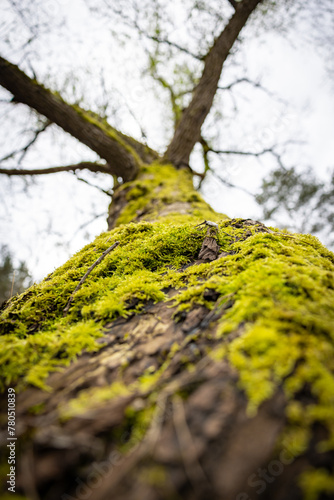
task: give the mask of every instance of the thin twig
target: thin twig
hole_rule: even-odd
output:
[[[204,56],[195,54],[185,47],[182,46],[175,42],[173,42],[166,38],[162,38],[154,35],[150,35],[150,34],[140,27],[137,21],[132,19],[121,10],[116,8],[109,5],[109,7],[113,12],[115,14],[121,18],[124,24],[128,26],[133,29],[133,28],[137,30],[139,34],[150,40],[154,41],[158,44],[164,44],[172,47],[196,59],[202,61]]]
[[[40,135],[42,133],[52,124],[51,121],[47,120],[39,129],[33,131],[34,133],[34,137],[23,147],[17,150],[13,151],[2,158],[1,158],[0,162],[7,160],[12,158],[19,153],[21,153],[20,160],[17,162],[20,164],[31,146],[36,142]]]
[[[100,214],[95,214],[92,218],[79,226],[73,234],[73,238],[83,229],[88,226],[96,220],[101,217],[105,217],[105,212],[104,212]]]
[[[213,170],[210,170],[211,174],[215,177],[226,186],[231,188],[240,190],[253,197],[255,197],[255,194],[254,194],[243,187],[230,182],[228,180],[224,179],[218,174]]]
[[[71,165],[33,169],[6,168],[0,168],[0,174],[3,174],[9,176],[38,175],[42,175],[54,173],[81,170],[87,169],[93,172],[99,172],[111,174],[107,164],[102,164],[91,162],[79,162],[81,163]]]
[[[107,190],[105,190],[99,186],[96,185],[91,183],[85,179],[78,176],[76,172],[74,171],[73,173],[77,179],[78,180],[84,183],[89,186],[97,189],[107,195],[110,196],[112,195],[112,192]]]
[[[71,295],[63,311],[63,316],[66,316],[69,310],[71,304],[77,291],[78,291],[88,276],[91,272],[105,257],[105,256],[118,246],[120,242],[116,241],[113,245],[103,252],[101,256],[93,263],[82,278],[72,294]]]
[[[211,148],[207,151],[214,153],[218,155],[231,155],[250,156],[258,158],[259,157],[267,154],[271,154],[276,160],[281,169],[285,171],[288,169],[284,166],[281,154],[274,150],[274,147],[269,147],[257,152],[248,151],[228,150],[218,150]]]
[[[235,86],[241,83],[245,83],[251,85],[255,88],[259,89],[265,93],[270,97],[275,99],[282,104],[287,104],[287,102],[271,91],[265,87],[259,82],[258,81],[254,81],[246,77],[242,77],[234,81],[227,85],[218,87],[218,90],[230,90]]]

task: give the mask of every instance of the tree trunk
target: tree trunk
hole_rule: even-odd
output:
[[[2,490],[5,496],[35,500],[180,499],[268,500],[334,499],[333,463],[334,345],[334,257],[315,238],[267,228],[261,223],[247,219],[232,220],[214,212],[193,188],[189,157],[214,98],[224,61],[259,0],[232,1],[235,13],[206,56],[202,77],[165,153],[163,164],[158,154],[137,141],[121,133],[92,113],[71,105],[24,74],[19,68],[0,57],[0,84],[13,93],[13,101],[26,104],[94,150],[107,163],[70,165],[43,169],[43,173],[87,168],[121,177],[125,183],[116,186],[108,220],[109,229],[44,280],[4,304],[1,313],[1,412]],[[6,175],[25,175],[37,172],[12,168]]]
[[[332,423],[334,390],[333,365],[333,256],[312,236],[287,234],[250,220],[232,220],[213,211],[193,188],[189,171],[155,163],[142,169],[137,177],[117,190],[117,202],[110,215],[111,231],[103,234],[43,281],[7,303],[2,312],[3,414],[3,492],[10,486],[8,456],[15,447],[15,492],[34,500],[103,499],[263,499],[334,498],[332,473],[334,432]],[[15,442],[6,428],[8,387],[16,390]],[[72,298],[78,283],[95,261],[116,241],[120,243],[95,267]],[[71,296],[71,305],[65,317],[63,311]]]

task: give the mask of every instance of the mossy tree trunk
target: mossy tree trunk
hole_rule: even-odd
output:
[[[194,189],[188,159],[211,105],[224,61],[240,31],[259,1],[231,2],[236,11],[207,56],[202,78],[163,156],[118,131],[92,113],[66,103],[2,58],[0,83],[13,93],[15,100],[31,106],[98,153],[105,162],[54,167],[53,171],[91,168],[124,179],[115,189],[108,220],[109,229],[39,284],[6,303],[1,313],[2,413],[2,487],[11,497],[7,442],[16,449],[14,492],[32,500],[105,499],[267,499],[334,498],[333,463],[334,437],[334,311],[334,257],[314,237],[278,231],[248,219],[234,220],[214,212]],[[15,442],[6,427],[8,388],[15,388],[16,411]],[[72,295],[84,274],[105,251],[107,256],[90,272],[81,287]],[[17,175],[15,168],[6,175]]]
[[[10,301],[2,313],[2,353],[3,383],[2,408],[6,408],[7,386],[16,388],[16,491],[31,499],[153,499],[170,498],[265,499],[333,498],[333,362],[333,256],[314,237],[279,232],[252,220],[232,220],[214,212],[191,187],[191,173],[166,165],[153,164],[144,168],[139,177],[120,188],[119,201],[124,204],[113,220],[114,229],[103,234],[38,285]],[[92,271],[74,297],[66,317],[62,313],[79,280],[99,256],[117,240],[120,244]],[[2,470],[6,470],[8,450],[4,444]],[[219,225],[199,225],[206,219]]]

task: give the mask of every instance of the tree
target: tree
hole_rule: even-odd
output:
[[[1,304],[11,298],[12,296],[23,292],[25,288],[29,287],[32,283],[31,277],[25,262],[21,261],[18,267],[14,265],[12,256],[9,251],[5,246],[2,246],[0,250],[2,261],[0,265],[0,302]]]
[[[221,71],[246,22],[262,2],[258,0],[230,1],[232,15],[203,59],[203,70],[186,107],[176,117],[174,134],[162,156],[141,142],[120,132],[94,113],[66,102],[2,57],[0,61],[0,83],[13,94],[13,101],[27,105],[95,151],[102,161],[48,168],[44,172],[88,169],[115,176],[115,186],[108,219],[109,229],[39,284],[11,300],[1,315],[2,398],[16,404],[16,429],[12,412],[2,418],[9,421],[10,448],[6,448],[5,466],[17,447],[12,432],[20,443],[16,462],[3,489],[46,500],[76,498],[239,498],[332,498],[334,494],[333,471],[333,294],[334,256],[312,236],[290,234],[248,219],[232,219],[214,212],[193,187],[194,174],[188,160],[196,142],[208,147],[200,134],[218,88]],[[13,168],[6,175],[19,174]]]

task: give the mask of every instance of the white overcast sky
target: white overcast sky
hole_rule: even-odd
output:
[[[325,176],[328,168],[333,167],[334,149],[333,133],[334,129],[334,83],[328,76],[324,58],[317,53],[317,48],[303,42],[294,44],[283,36],[268,33],[249,41],[242,49],[242,57],[246,63],[248,76],[256,80],[261,77],[262,84],[286,102],[286,106],[262,92],[242,86],[237,93],[239,111],[238,120],[228,118],[224,135],[225,146],[256,150],[290,138],[306,141],[304,145],[294,149],[286,160],[297,164],[313,166],[319,176]],[[153,84],[140,73],[143,60],[139,47],[130,44],[122,47],[111,40],[108,22],[101,23],[90,15],[83,0],[49,0],[41,3],[51,19],[66,18],[68,27],[44,33],[29,53],[29,59],[38,75],[45,84],[57,85],[63,83],[63,74],[78,74],[78,88],[83,87],[89,101],[94,102],[94,85],[99,85],[99,77],[94,68],[104,67],[107,88],[110,93],[110,109],[115,108],[114,125],[140,138],[140,129],[128,109],[129,107],[148,133],[150,146],[160,149],[166,144],[168,129],[163,107],[155,97]],[[18,259],[26,260],[36,279],[40,279],[64,262],[74,252],[106,228],[106,217],[103,215],[86,227],[78,230],[96,214],[106,214],[109,199],[97,190],[77,181],[72,174],[37,177],[34,182],[18,180],[0,178],[1,216],[0,243],[8,245]],[[64,134],[55,130],[47,133],[36,150],[26,157],[21,166],[31,167],[66,164],[96,158],[89,150]],[[261,211],[250,196],[240,191],[226,189],[211,177],[203,188],[204,196],[216,210],[232,217],[260,218]],[[273,164],[269,157],[259,162],[251,159],[244,163],[237,157],[227,162],[221,163],[214,159],[218,168],[222,168],[230,181],[253,191],[257,189],[263,176],[269,172]],[[0,158],[23,143],[18,136],[18,119],[24,129],[30,118],[22,105],[20,110],[12,110],[6,105],[0,109],[1,123]],[[18,49],[10,49],[3,38],[0,42],[0,51],[13,62],[21,63],[27,71],[26,60]],[[107,189],[111,188],[110,180],[100,175],[90,181]],[[8,0],[2,0],[2,4],[4,24],[10,17],[10,6]],[[18,48],[26,35],[22,32],[22,40],[17,32],[13,38]],[[249,118],[256,116],[256,128]],[[192,159],[195,165],[199,162],[195,154]],[[222,112],[229,115],[228,105]],[[1,91],[0,99],[8,95]]]

